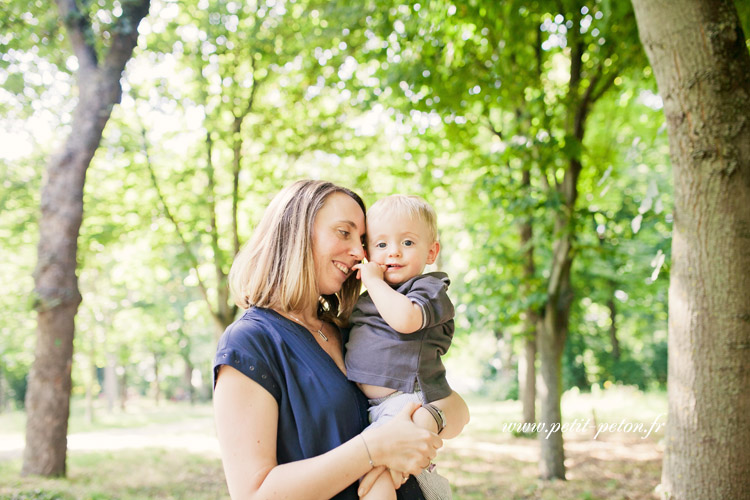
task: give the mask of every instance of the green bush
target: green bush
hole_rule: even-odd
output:
[[[0,402],[7,400],[13,402],[13,409],[19,409],[23,408],[28,384],[28,367],[20,365],[9,366],[4,364],[0,364],[0,389],[3,393],[0,396]]]

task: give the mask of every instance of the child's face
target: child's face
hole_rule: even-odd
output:
[[[399,284],[422,273],[426,265],[434,263],[439,251],[439,243],[431,239],[427,225],[423,221],[403,215],[398,215],[379,219],[371,218],[367,219],[368,255],[368,260],[387,266],[384,275],[385,281],[390,284]]]

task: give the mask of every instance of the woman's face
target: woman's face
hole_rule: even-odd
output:
[[[351,267],[362,261],[364,257],[363,243],[365,231],[365,215],[356,201],[347,194],[340,192],[335,192],[328,197],[315,217],[313,228],[313,257],[319,295],[331,295],[340,291],[344,282],[352,273]]]

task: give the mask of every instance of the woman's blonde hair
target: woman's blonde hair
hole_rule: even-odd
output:
[[[360,293],[360,282],[353,273],[344,283],[341,290],[333,295],[318,296],[312,248],[314,220],[317,214],[331,194],[339,192],[348,195],[357,202],[364,214],[366,210],[363,200],[353,191],[325,181],[301,180],[285,188],[277,194],[266,209],[251,238],[235,257],[228,278],[231,291],[236,304],[245,309],[252,307],[277,308],[284,312],[304,309],[318,301],[318,317],[341,326],[345,325]]]

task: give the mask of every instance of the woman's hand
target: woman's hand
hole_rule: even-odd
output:
[[[390,473],[391,479],[395,489],[398,489],[408,480],[409,476],[408,474],[397,471],[388,468],[388,472]]]
[[[384,465],[393,470],[417,476],[431,461],[436,455],[438,450],[442,445],[442,439],[434,433],[418,427],[411,420],[413,412],[421,406],[414,402],[406,405],[400,413],[384,425],[364,431],[362,435],[370,446],[373,461],[378,465]]]

